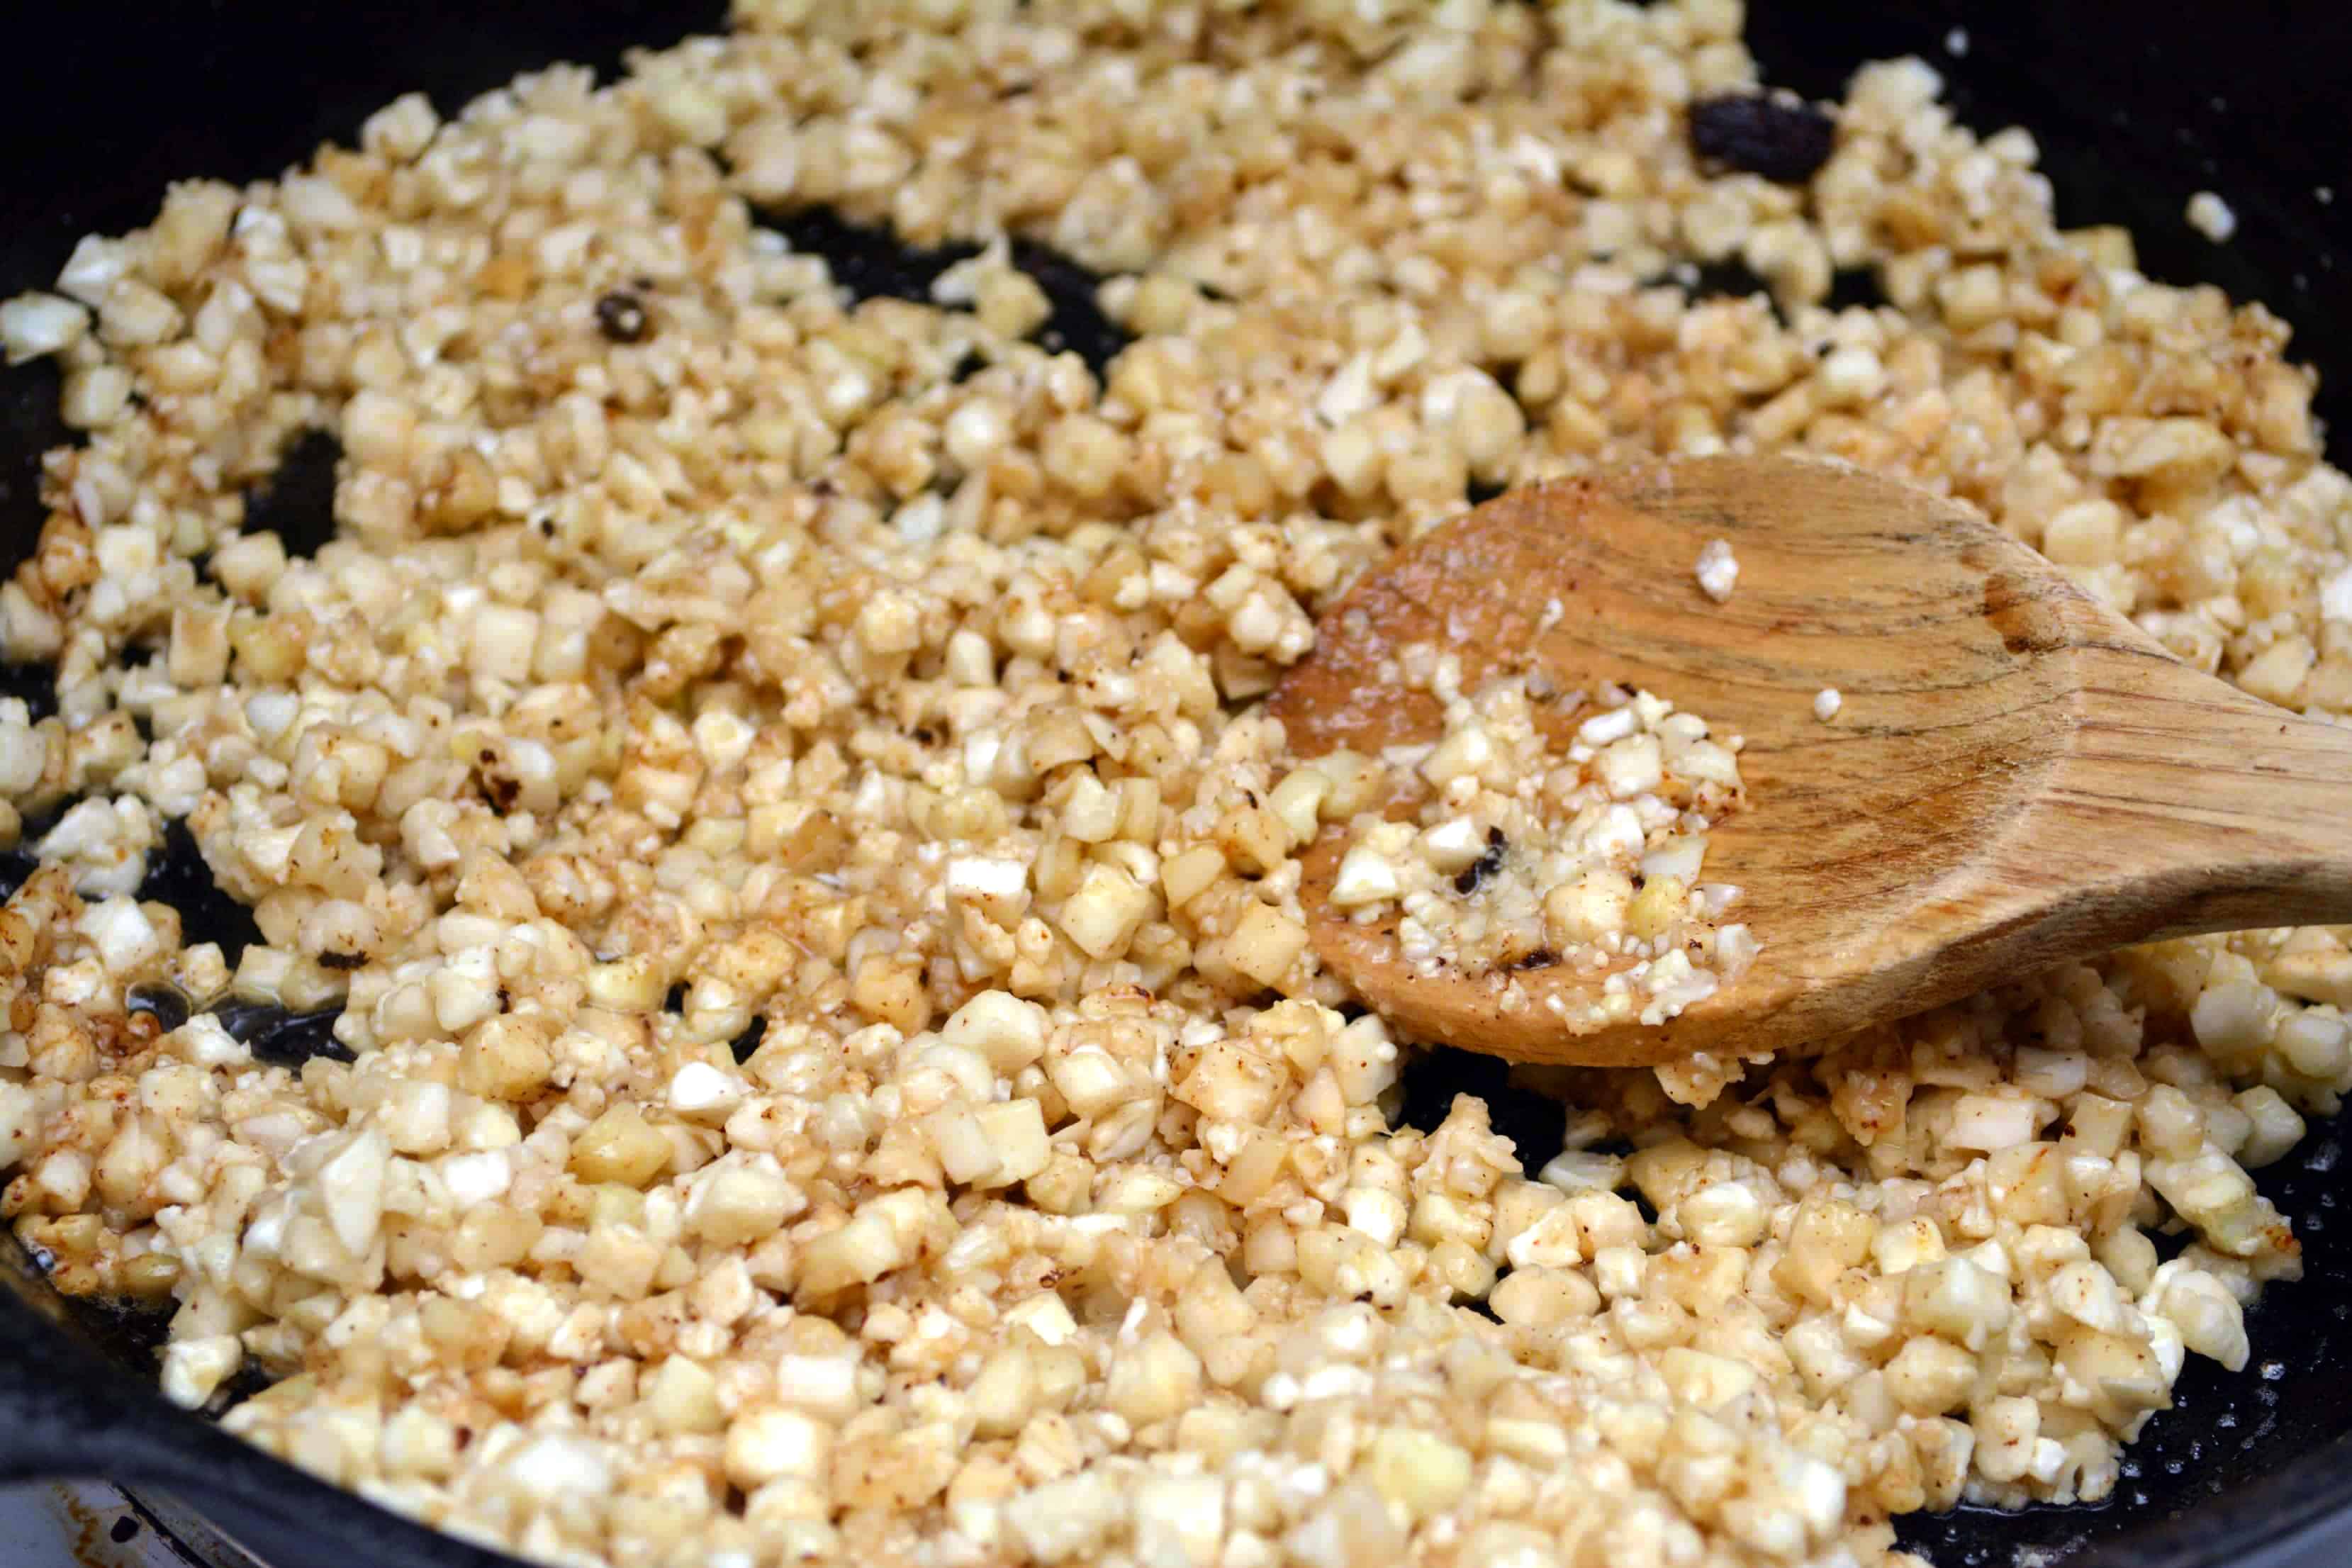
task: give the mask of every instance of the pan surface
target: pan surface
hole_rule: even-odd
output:
[[[2337,431],[2352,429],[2352,178],[2344,163],[2336,89],[2352,50],[2352,10],[2331,0],[2157,7],[2090,0],[2055,6],[2035,0],[1787,0],[1755,5],[1748,31],[1769,81],[1830,96],[1862,60],[1917,52],[1945,73],[1960,118],[1983,132],[2019,122],[2036,134],[2064,224],[2126,224],[2149,272],[2173,282],[2206,281],[2269,306],[2295,328],[2295,355],[2323,373],[2319,411]],[[13,153],[0,189],[0,297],[47,282],[77,237],[142,225],[168,181],[200,174],[243,179],[274,174],[401,91],[424,87],[446,110],[522,69],[562,58],[614,67],[625,47],[718,26],[720,6],[621,0],[510,0],[424,19],[413,7],[370,3],[331,7],[206,0],[127,18],[101,8],[55,7],[15,23],[17,79],[0,100],[0,142]],[[1943,1568],[2063,1560],[2116,1568],[2302,1568],[2352,1562],[2352,1403],[2338,1392],[2352,1358],[2352,1205],[2340,1208],[2339,1130],[2322,1123],[2290,1160],[2262,1173],[2263,1187],[2305,1240],[2306,1279],[2273,1289],[2249,1320],[2255,1364],[2236,1376],[2198,1358],[2127,1458],[2116,1500],[2101,1508],[1913,1517],[1902,1539]],[[68,437],[55,418],[55,373],[37,365],[0,379],[0,570],[12,569],[38,531],[37,457]],[[1456,1090],[1484,1094],[1524,1151],[1557,1147],[1561,1111],[1503,1089],[1497,1064],[1442,1051],[1416,1067],[1406,1120],[1434,1119]],[[245,1461],[282,1476],[331,1536],[362,1539],[383,1516],[255,1454]],[[208,889],[186,845],[169,881],[200,940],[242,913]],[[145,1380],[157,1324],[80,1314],[93,1344]],[[829,245],[881,280],[915,263],[878,237],[814,224],[795,238]],[[2185,200],[2200,188],[2222,193],[2240,216],[2238,237],[2216,247],[2185,224]],[[319,529],[323,507],[296,477],[278,496]],[[147,1396],[155,1430],[185,1434],[195,1423]],[[20,1296],[47,1290],[22,1268],[2,1268],[0,1282]],[[2287,1543],[2294,1529],[2329,1516],[2339,1530]],[[0,670],[0,689],[37,688],[31,672]],[[44,1375],[80,1376],[66,1361]]]

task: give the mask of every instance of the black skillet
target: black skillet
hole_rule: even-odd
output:
[[[1772,81],[1830,96],[1860,60],[1916,51],[1946,69],[1961,116],[1981,131],[2021,122],[2036,134],[2066,223],[2122,222],[2135,230],[2149,271],[2265,301],[2297,328],[2296,351],[2327,376],[2320,410],[2352,429],[2352,174],[2338,103],[2352,80],[2352,10],[2338,0],[2242,0],[2234,5],[2082,0],[1757,0],[1748,35]],[[0,94],[0,297],[48,281],[78,236],[143,225],[168,180],[202,174],[245,179],[273,174],[401,91],[423,87],[446,110],[521,69],[559,58],[613,68],[624,47],[716,26],[719,7],[611,0],[514,0],[447,9],[438,21],[378,0],[336,6],[187,0],[150,9],[17,6],[7,89]],[[2171,1410],[2156,1416],[2109,1505],[2002,1516],[1972,1510],[1901,1521],[1903,1540],[1943,1568],[2002,1568],[2037,1560],[2095,1568],[2344,1568],[2352,1559],[2352,1249],[2338,1239],[2337,1130],[2322,1124],[2294,1158],[2261,1178],[2306,1242],[2309,1277],[2274,1290],[2249,1319],[2257,1367],[2233,1376],[2193,1357]],[[100,1475],[173,1491],[276,1565],[488,1568],[509,1561],[406,1522],[258,1453],[152,1393],[158,1325],[68,1306],[11,1241],[0,1258],[0,1479]],[[0,377],[0,570],[28,550],[41,520],[33,485],[38,452],[59,442],[54,372],[38,366]],[[1500,1124],[1537,1158],[1558,1143],[1560,1111],[1505,1089],[1496,1063],[1438,1052],[1414,1070],[1406,1120],[1439,1115],[1456,1089],[1486,1094]],[[901,291],[940,263],[806,214],[789,225],[797,243],[828,249],[841,276],[867,291]],[[213,889],[183,837],[146,889],[186,908],[194,937],[249,937],[250,918]],[[311,443],[263,505],[268,522],[297,543],[323,538],[331,444]],[[1097,356],[1111,343],[1074,267],[1030,250],[1070,346]],[[2224,193],[2242,220],[2233,243],[2214,247],[2182,222],[2185,197],[2201,187]],[[325,1037],[315,1021],[247,1017],[259,1047],[297,1055]],[[39,671],[0,670],[0,689],[43,698]],[[1709,272],[1700,288],[1748,289],[1754,280]],[[1867,297],[1867,279],[1841,279],[1842,298]],[[22,876],[0,857],[0,889]]]

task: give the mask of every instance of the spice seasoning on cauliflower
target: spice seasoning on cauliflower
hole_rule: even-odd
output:
[[[1930,483],[1979,507],[2194,664],[2306,712],[2352,713],[2351,483],[2326,461],[2276,317],[2139,277],[2126,233],[2057,227],[2030,135],[1958,127],[1918,60],[1866,66],[1827,108],[1762,98],[1733,3],[1373,5],[741,0],[731,34],[643,55],[614,82],[556,67],[444,119],[413,95],[276,182],[175,185],[146,229],[80,244],[50,289],[0,307],[8,357],[56,356],[79,447],[49,455],[39,547],[0,591],[0,656],[54,668],[57,711],[0,700],[0,836],[39,863],[0,910],[0,1207],[66,1290],[172,1303],[165,1392],[197,1406],[248,1371],[274,1384],[225,1416],[247,1439],[416,1517],[553,1563],[1463,1563],[1906,1564],[1886,1520],[1912,1509],[2106,1498],[2125,1444],[2194,1354],[2245,1364],[2245,1307],[2299,1255],[2251,1178],[2352,1087],[2352,952],[2329,930],[2242,933],[2126,951],[1771,1065],[1699,1059],[1653,1074],[1518,1070],[1512,1089],[1568,1102],[1566,1148],[1514,1148],[1467,1095],[1433,1127],[1395,1122],[1409,1052],[1315,965],[1297,894],[1301,847],[1374,806],[1379,759],[1295,756],[1256,704],[1359,572],[1492,488],[1664,454],[1799,447]],[[813,206],[964,254],[914,299],[862,299],[786,235]],[[185,834],[258,933],[225,950],[139,892],[148,866]],[[334,440],[334,538],[312,550],[248,508],[278,456]],[[1099,274],[1095,363],[1059,348],[1036,244]],[[1774,298],[1687,300],[1675,268],[1738,258]],[[257,1050],[228,1024],[266,1005],[313,1020]],[[1886,304],[1831,309],[1843,268],[1872,269]],[[284,1060],[331,1015],[335,1051]]]
[[[1516,977],[1528,969],[1564,965],[1593,976],[1589,995],[1544,998],[1575,1029],[1635,1017],[1654,1025],[1675,1016],[1754,963],[1758,947],[1743,925],[1716,921],[1738,896],[1737,888],[1700,881],[1710,826],[1744,799],[1735,751],[1710,737],[1707,723],[1648,692],[1605,688],[1591,704],[1580,692],[1554,692],[1526,677],[1504,678],[1465,694],[1453,661],[1427,647],[1403,649],[1403,661],[1445,705],[1445,732],[1432,745],[1393,752],[1383,760],[1412,778],[1418,808],[1409,819],[1365,812],[1353,822],[1328,898],[1330,907],[1358,920],[1392,919],[1402,958],[1423,974],[1451,973],[1486,980],[1505,1008],[1535,1005]],[[1555,746],[1546,731],[1564,731],[1567,743]]]

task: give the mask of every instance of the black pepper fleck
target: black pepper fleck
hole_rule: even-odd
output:
[[[1499,828],[1491,826],[1487,830],[1487,848],[1475,862],[1456,875],[1454,884],[1457,893],[1467,895],[1475,892],[1486,879],[1500,868],[1508,844],[1506,837]]]
[[[597,300],[594,310],[600,331],[609,342],[632,344],[643,342],[649,329],[649,317],[644,302],[632,293],[616,290],[604,295]]]
[[[1835,121],[1826,113],[1799,100],[1761,93],[1717,95],[1695,101],[1689,110],[1689,133],[1693,149],[1700,157],[1781,184],[1801,184],[1810,179],[1830,157],[1835,143]]]

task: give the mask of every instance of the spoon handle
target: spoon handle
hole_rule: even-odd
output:
[[[2113,901],[2102,918],[2133,928],[2116,940],[2132,941],[2224,930],[2352,921],[2352,727],[2315,721],[2239,693],[2137,648],[2099,649],[2079,694],[2073,732],[2047,785],[2006,847],[2011,875],[2079,886],[2086,902]]]

